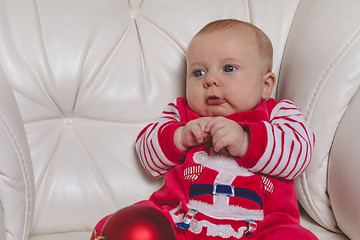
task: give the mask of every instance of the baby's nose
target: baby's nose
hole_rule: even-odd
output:
[[[215,76],[211,75],[207,75],[207,76],[204,82],[205,86],[205,87],[209,87],[215,85],[213,86],[219,87],[220,84],[220,80]]]

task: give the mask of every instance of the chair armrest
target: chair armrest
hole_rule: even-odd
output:
[[[23,122],[20,115],[17,104],[14,98],[12,90],[9,85],[4,74],[0,68],[0,154],[1,158],[0,183],[0,201],[1,205],[0,216],[0,239],[11,240],[9,239],[24,240],[28,239],[32,221],[34,204],[34,182],[32,166],[27,139],[25,134]]]

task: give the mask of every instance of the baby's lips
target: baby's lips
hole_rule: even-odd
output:
[[[216,97],[209,97],[206,102],[208,105],[219,105],[225,102],[225,99]]]

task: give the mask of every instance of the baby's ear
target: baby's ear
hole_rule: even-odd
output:
[[[263,80],[263,87],[262,98],[263,100],[268,99],[270,98],[274,87],[275,86],[276,78],[273,72],[268,72],[268,73],[264,75]]]

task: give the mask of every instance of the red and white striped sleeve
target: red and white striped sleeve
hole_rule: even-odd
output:
[[[289,180],[296,178],[306,169],[310,162],[312,154],[315,138],[314,134],[307,125],[301,113],[291,101],[287,100],[280,101],[272,110],[270,117],[270,122],[261,122],[265,125],[264,139],[266,139],[265,148],[263,154],[249,170]]]
[[[176,100],[175,102],[168,104],[162,113],[161,117],[155,121],[147,125],[139,134],[136,140],[136,150],[143,166],[150,175],[156,177],[163,175],[170,169],[179,163],[178,161],[186,154],[179,151],[173,143],[173,133],[176,128],[184,124],[180,122],[180,117]],[[174,154],[178,154],[180,156],[171,157],[165,152],[170,152]]]

